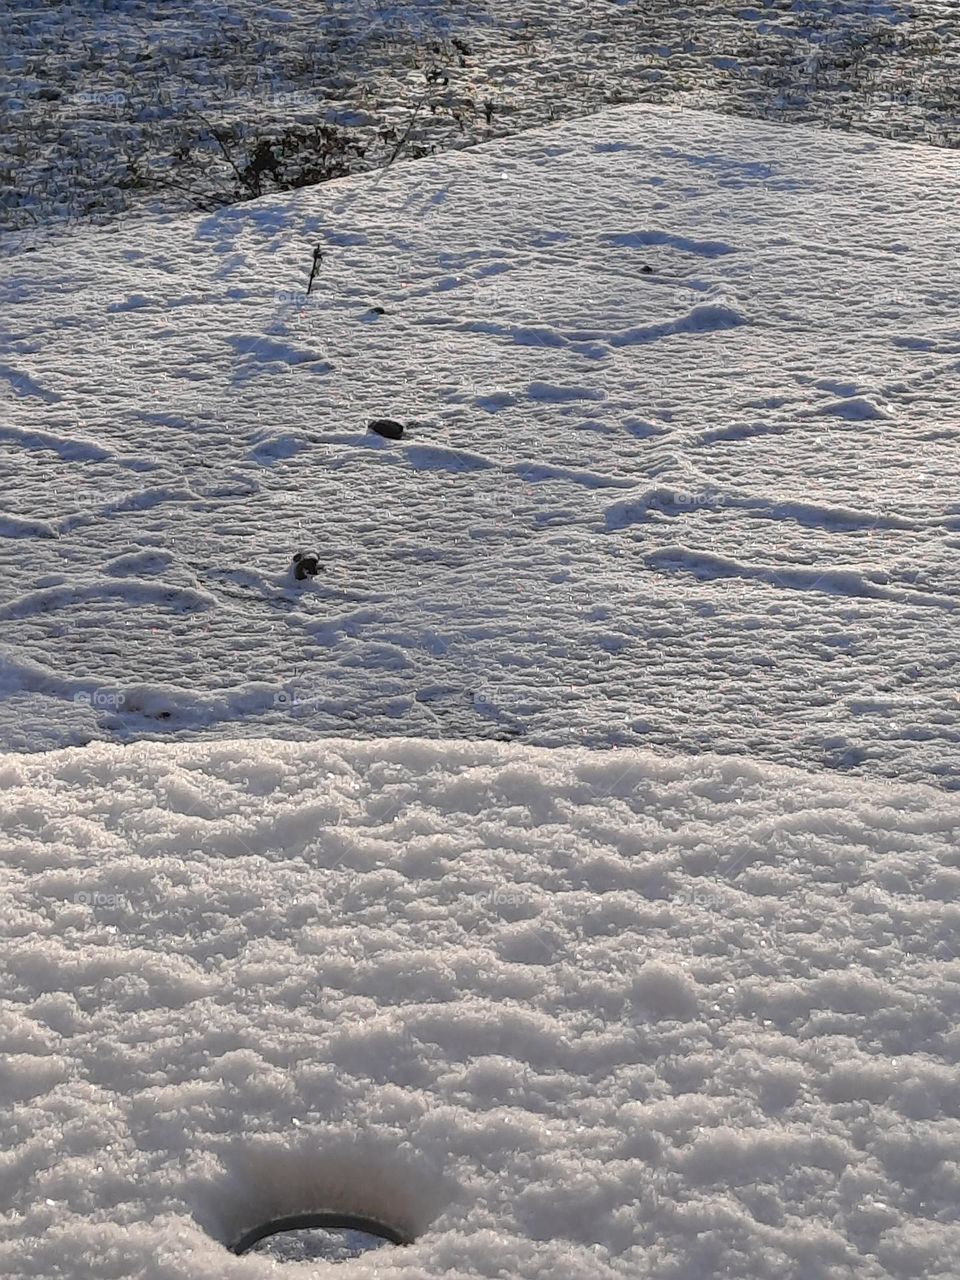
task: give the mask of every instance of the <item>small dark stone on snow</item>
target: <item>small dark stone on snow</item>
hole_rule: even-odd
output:
[[[648,274],[653,272],[653,268],[646,264],[640,267],[641,273]]]
[[[404,430],[403,425],[397,421],[385,418],[380,418],[369,421],[367,428],[385,438],[392,440],[398,440],[402,438]]]
[[[309,577],[315,577],[318,573],[320,568],[319,557],[315,552],[297,552],[293,558],[295,576],[299,581]]]

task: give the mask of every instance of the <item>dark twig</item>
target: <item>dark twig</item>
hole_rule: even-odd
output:
[[[390,167],[398,155],[409,136],[418,115],[427,98],[424,94],[417,103],[411,115],[405,130],[397,142],[395,147],[384,167],[384,171]]]
[[[312,266],[307,288],[306,295],[309,296],[315,278],[322,262],[323,255],[319,243],[314,249]]]
[[[240,186],[246,188],[255,198],[263,193],[241,172],[223,138],[221,131],[193,107],[192,112],[208,130],[210,134],[217,143],[223,155],[233,172]]]

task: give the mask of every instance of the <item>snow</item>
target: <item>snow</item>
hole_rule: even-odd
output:
[[[960,803],[929,787],[819,776],[741,759],[401,739],[108,745],[0,758],[5,854],[2,891],[3,1081],[0,1268],[6,1275],[76,1280],[274,1277],[268,1258],[233,1259],[224,1246],[264,1219],[320,1206],[381,1217],[417,1239],[336,1266],[340,1276],[678,1277],[929,1277],[955,1275],[960,1261],[956,1208],[960,1143],[958,922]],[[297,1275],[334,1275],[326,1264],[289,1266]]]
[[[901,139],[955,144],[958,106],[952,4],[941,1],[803,0],[749,7],[711,0],[679,7],[670,1],[519,0],[301,0],[287,11],[260,0],[196,3],[191,0],[165,0],[161,11],[138,0],[65,0],[54,7],[39,0],[22,0],[9,12],[0,59],[0,174],[6,177],[5,220],[15,243],[34,245],[78,221],[111,221],[151,210],[209,209],[251,194],[241,176],[263,142],[272,146],[280,179],[263,171],[258,182],[287,189],[317,180],[312,174],[377,168],[395,154],[405,159],[461,147],[627,102],[665,102],[795,123],[814,122]],[[758,174],[761,162],[747,158],[740,173]],[[319,125],[330,132],[318,142],[311,134]]]
[[[223,210],[82,228],[6,260],[0,437],[0,1102],[0,1273],[28,1280],[268,1280],[274,1263],[227,1248],[266,1219],[321,1207],[383,1219],[415,1241],[336,1265],[285,1263],[292,1276],[693,1280],[934,1280],[960,1271],[960,1090],[958,569],[958,163],[954,152],[662,106],[634,106]],[[791,20],[764,8],[740,17],[774,35]],[[399,442],[366,429],[381,416],[406,424]],[[316,552],[320,575],[298,581],[292,559]],[[317,243],[324,258],[309,298],[305,290]]]
[[[661,107],[627,107],[495,143],[211,213],[88,231],[13,261],[0,291],[9,331],[4,367],[10,391],[0,441],[5,501],[0,533],[8,548],[0,638],[0,746],[24,752],[108,740],[331,736],[522,739],[526,744],[733,752],[776,763],[958,787],[960,710],[956,689],[958,574],[957,230],[960,177],[955,152]],[[323,573],[301,583],[289,572],[295,551],[317,550]],[[402,441],[386,441],[366,429],[380,415],[407,423]],[[325,258],[310,298],[303,293],[317,242]]]

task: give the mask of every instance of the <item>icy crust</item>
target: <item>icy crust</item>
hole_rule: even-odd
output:
[[[955,1276],[960,1268],[960,1083],[958,1079],[960,803],[931,789],[825,778],[746,760],[392,739],[376,743],[243,741],[73,749],[1,760],[0,1273],[49,1280],[267,1280],[278,1273],[266,1259],[233,1257],[225,1247],[260,1218],[323,1205],[390,1219],[418,1241],[339,1266],[290,1267],[290,1275],[594,1280],[612,1276],[866,1279]]]
[[[11,334],[0,377],[7,394],[0,432],[0,745],[23,751],[150,737],[433,737],[739,753],[780,763],[960,786],[960,704],[956,689],[960,579],[957,212],[960,174],[956,153],[662,108],[631,108],[209,215],[82,235],[17,259],[0,291]],[[294,552],[317,550],[323,571],[299,583],[289,571]],[[367,421],[385,413],[408,425],[397,442],[367,432]],[[317,242],[324,266],[308,299],[304,291]]]

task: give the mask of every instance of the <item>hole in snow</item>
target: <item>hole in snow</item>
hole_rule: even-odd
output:
[[[295,1215],[270,1221],[245,1233],[232,1246],[232,1251],[238,1255],[253,1252],[284,1262],[324,1260],[330,1262],[345,1261],[388,1244],[403,1245],[411,1242],[409,1237],[387,1224],[371,1218],[334,1212],[314,1212]]]
[[[189,1187],[195,1220],[234,1254],[254,1253],[288,1261],[342,1260],[369,1252],[386,1244],[408,1245],[421,1236],[459,1193],[457,1185],[430,1159],[409,1149],[398,1151],[394,1135],[317,1129],[313,1134],[298,1133],[293,1143],[276,1134],[232,1142],[216,1155],[205,1153]]]

